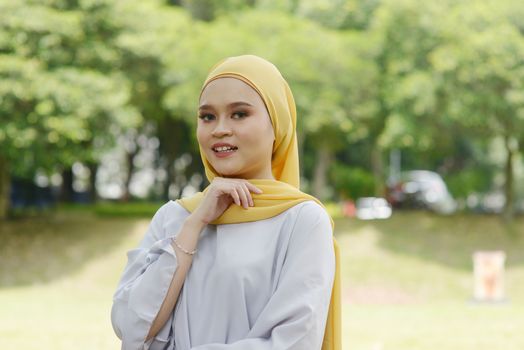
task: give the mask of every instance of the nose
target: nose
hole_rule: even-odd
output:
[[[223,117],[219,118],[218,117],[218,122],[214,125],[216,125],[212,132],[212,136],[217,137],[221,137],[233,135],[232,134],[231,126],[227,122],[227,118]]]

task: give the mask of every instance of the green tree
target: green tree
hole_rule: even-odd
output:
[[[0,1],[0,77],[2,81],[0,96],[2,103],[0,107],[0,166],[3,182],[0,188],[0,218],[7,216],[10,173],[31,178],[38,169],[50,172],[69,166],[76,160],[89,162],[97,159],[99,151],[110,145],[115,129],[135,123],[141,116],[127,104],[129,97],[128,81],[120,74],[109,69],[119,56],[105,44],[105,34],[109,28],[107,20],[95,21],[97,14],[109,12],[103,2],[87,4],[85,8],[78,8],[76,3],[58,1],[36,2],[22,1],[18,2]]]
[[[349,51],[340,33],[325,28],[308,20],[293,17],[284,12],[258,11],[241,11],[233,15],[225,15],[210,23],[202,24],[192,29],[196,35],[186,42],[182,38],[177,50],[173,50],[169,56],[168,71],[167,75],[170,87],[165,100],[166,106],[175,114],[182,114],[194,127],[196,119],[196,106],[201,85],[210,67],[220,59],[229,56],[250,53],[259,55],[275,63],[283,73],[294,92],[297,103],[299,144],[302,148],[306,141],[314,144],[319,165],[313,173],[313,192],[322,199],[326,194],[322,190],[328,187],[327,176],[329,161],[335,151],[345,145],[347,132],[352,131],[355,125],[351,120],[351,114],[359,108],[363,108],[363,102],[353,105],[350,101],[358,101],[351,96],[359,96],[355,91],[360,83],[356,77],[365,78],[360,72],[363,64],[357,65],[357,69],[352,69],[352,64],[359,59],[354,51]],[[350,105],[351,113],[343,108]]]
[[[456,7],[442,23],[444,43],[432,53],[431,58],[435,70],[443,83],[447,103],[446,112],[447,116],[471,134],[480,139],[488,139],[498,138],[502,139],[506,150],[506,159],[504,167],[505,182],[504,189],[506,200],[504,212],[506,218],[512,218],[514,210],[514,164],[520,151],[522,136],[524,132],[524,42],[522,34],[522,19],[518,20],[514,17],[515,12],[523,13],[524,8],[520,3],[509,1],[502,4],[492,1],[484,2],[472,1]],[[450,22],[454,25],[454,29],[449,28]]]

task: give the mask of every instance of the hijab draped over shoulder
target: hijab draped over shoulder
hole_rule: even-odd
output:
[[[271,63],[266,60],[254,55],[244,55],[235,57],[229,57],[217,63],[211,70],[203,85],[202,90],[213,80],[226,77],[239,79],[253,88],[261,97],[269,113],[274,131],[275,139],[272,154],[272,173],[275,179],[246,179],[251,183],[261,189],[264,193],[252,195],[255,206],[245,209],[233,204],[219,217],[211,224],[223,224],[238,223],[262,220],[275,216],[303,201],[312,200],[322,205],[318,199],[299,190],[300,182],[298,152],[296,129],[296,108],[293,96],[289,86],[277,68]],[[322,348],[322,350],[341,350],[340,284],[340,272],[339,249],[337,241],[333,238],[336,266],[334,282]],[[180,199],[177,202],[190,212],[194,211],[199,205],[208,189],[191,197]],[[213,178],[219,175],[205,156],[205,152],[200,147],[200,153],[205,169],[207,179],[211,182]]]

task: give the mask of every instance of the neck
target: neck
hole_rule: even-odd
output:
[[[275,179],[272,173],[271,169],[266,169],[265,171],[254,173],[249,173],[239,174],[231,176],[224,176],[227,177],[235,178],[250,179],[260,179],[275,180]]]

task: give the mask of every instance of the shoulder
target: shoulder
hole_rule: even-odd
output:
[[[331,219],[325,208],[313,200],[309,200],[301,203],[291,208],[295,213],[296,217],[295,227],[301,228],[303,229],[307,228],[311,229],[317,227],[327,230],[332,231]]]
[[[314,201],[306,201],[294,207],[296,213],[288,249],[301,256],[311,256],[311,261],[317,261],[333,255],[333,228],[331,223],[331,219],[324,207]]]
[[[169,200],[169,201],[163,204],[155,213],[153,218],[163,219],[167,216],[184,216],[189,214],[190,213],[177,202],[172,200]]]
[[[155,213],[152,219],[151,224],[156,230],[164,230],[183,221],[190,213],[178,203],[175,201],[170,200],[162,205]]]

